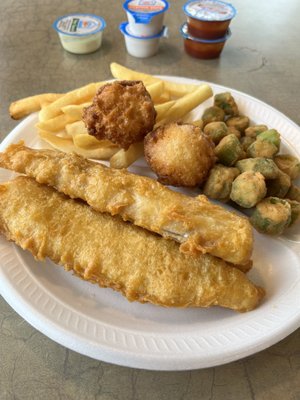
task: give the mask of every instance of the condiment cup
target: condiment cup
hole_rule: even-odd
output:
[[[217,39],[225,36],[231,21],[236,14],[236,9],[231,4],[218,0],[189,0],[183,7],[183,12],[187,15],[188,33],[196,38],[205,39]]]
[[[58,33],[63,48],[69,52],[77,54],[85,54],[93,52],[99,49],[102,43],[102,37],[103,31],[106,26],[106,24],[103,18],[92,14],[69,14],[58,18],[54,23],[53,27]]]
[[[124,10],[126,11],[129,24],[129,28],[131,33],[136,36],[153,36],[158,34],[162,31],[163,27],[163,21],[165,12],[169,9],[169,3],[165,0],[127,0],[123,5]]]
[[[184,39],[184,43],[185,51],[190,55],[197,58],[204,59],[211,59],[219,57],[224,47],[226,41],[231,35],[230,28],[222,38],[214,39],[210,40],[206,39],[202,39],[196,38],[190,35],[188,31],[187,22],[181,26],[180,32]]]
[[[167,28],[163,27],[161,31],[157,34],[152,36],[137,36],[132,33],[129,27],[129,22],[124,22],[120,24],[120,30],[124,36],[127,52],[131,55],[135,57],[141,58],[145,58],[150,57],[154,55],[158,52],[160,38],[167,36]]]

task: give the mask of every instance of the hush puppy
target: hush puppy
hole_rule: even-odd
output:
[[[125,149],[134,143],[142,140],[146,134],[152,130],[155,123],[156,113],[152,100],[144,85],[141,81],[116,81],[100,87],[95,96],[92,105],[84,109],[82,118],[87,128],[89,134],[95,136],[98,140],[107,139]]]
[[[150,167],[157,175],[160,182],[167,185],[191,187],[203,184],[215,162],[214,145],[211,139],[201,131],[200,127],[190,124],[170,123],[161,126],[146,136],[144,140],[144,147],[145,157]]]

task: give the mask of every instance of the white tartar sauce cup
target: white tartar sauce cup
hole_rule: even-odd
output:
[[[163,27],[159,33],[155,35],[151,36],[144,37],[140,36],[135,36],[131,31],[128,22],[124,22],[120,24],[120,30],[124,36],[127,52],[131,55],[138,58],[145,58],[150,57],[154,55],[158,52],[159,45],[159,41],[161,37],[167,37],[167,28]]]
[[[152,36],[158,34],[162,31],[163,27],[163,21],[165,12],[169,9],[169,3],[165,0],[126,0],[123,5],[123,7],[127,14],[128,21],[130,26],[130,30],[134,35],[139,36]]]
[[[106,24],[103,18],[92,14],[72,14],[61,16],[53,23],[53,27],[58,33],[63,48],[69,52],[77,54],[87,54],[95,51],[99,49],[102,43],[102,37],[103,31],[106,26]]]

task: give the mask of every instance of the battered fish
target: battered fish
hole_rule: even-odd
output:
[[[218,305],[242,312],[251,310],[256,307],[264,295],[264,290],[251,283],[241,271],[210,255],[201,255],[197,257],[191,257],[179,252],[179,246],[173,241],[169,241],[131,224],[123,222],[120,218],[97,212],[84,203],[71,199],[49,187],[38,184],[35,180],[27,177],[19,177],[13,181],[0,185],[0,232],[23,248],[29,250],[39,261],[48,257],[56,263],[61,264],[68,270],[72,270],[83,279],[96,283],[103,287],[109,287],[122,293],[130,301],[148,302],[159,305],[177,307],[205,307]]]
[[[205,196],[191,197],[172,191],[155,180],[133,174],[127,171],[108,168],[100,164],[85,159],[79,155],[50,150],[35,150],[26,147],[21,143],[9,147],[4,153],[0,153],[0,167],[7,168],[34,178],[39,182],[53,186],[59,191],[73,198],[79,198],[85,201],[96,210],[102,212],[108,212],[112,215],[119,215],[126,221],[130,221],[139,226],[181,243],[180,251],[191,254],[209,253],[234,264],[247,264],[251,256],[253,244],[252,228],[247,219],[209,202]]]

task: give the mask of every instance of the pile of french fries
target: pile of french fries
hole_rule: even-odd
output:
[[[127,151],[122,149],[108,140],[99,140],[89,135],[82,119],[82,113],[84,108],[90,105],[98,89],[109,81],[105,81],[89,84],[64,94],[50,93],[42,94],[22,99],[11,104],[9,110],[11,117],[15,119],[20,119],[31,113],[39,111],[38,117],[39,121],[36,125],[39,137],[55,148],[65,152],[74,152],[88,158],[110,161],[110,166],[114,168],[126,168],[143,155],[143,142],[132,144]],[[181,84],[163,80],[156,77],[129,69],[116,63],[112,63],[110,67],[112,75],[115,79],[124,80],[142,80],[152,99],[157,113],[156,127],[169,122],[186,119],[189,113],[200,104],[213,95],[210,85],[205,84],[197,85]],[[192,122],[201,126],[201,120]]]

